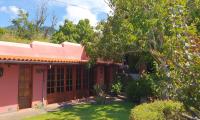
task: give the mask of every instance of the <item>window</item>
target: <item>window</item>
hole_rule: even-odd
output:
[[[81,66],[77,66],[77,67],[76,71],[77,69],[76,74],[76,89],[79,90],[81,89]]]
[[[83,72],[83,88],[88,89],[89,87],[89,70],[91,69],[87,69],[89,68],[84,67]]]
[[[55,92],[54,88],[55,84],[55,68],[50,68],[52,69],[48,69],[47,82],[47,94],[54,93]]]
[[[56,67],[53,67],[49,69],[48,68],[47,79],[47,94],[49,94],[57,92],[59,93],[64,92],[64,67],[60,66]]]
[[[56,89],[58,93],[60,92],[64,92],[64,67],[60,66],[58,66],[56,70],[57,70],[56,73],[57,77],[56,82]]]
[[[72,91],[72,66],[67,66],[66,75],[66,81],[67,79],[66,84],[66,91]]]

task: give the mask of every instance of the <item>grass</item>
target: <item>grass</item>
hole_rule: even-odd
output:
[[[129,118],[130,111],[133,107],[133,105],[132,103],[124,102],[117,102],[113,103],[104,105],[98,105],[86,104],[78,105],[61,110],[56,112],[52,112],[45,114],[29,118],[25,119],[26,120],[128,120]]]
[[[32,42],[33,41],[50,42],[49,38],[46,38],[46,39],[39,35],[32,40],[30,40],[18,37],[18,36],[7,33],[3,35],[0,35],[0,41],[14,42],[19,43],[24,43],[28,44]]]

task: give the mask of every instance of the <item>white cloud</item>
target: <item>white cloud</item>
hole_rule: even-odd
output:
[[[90,20],[90,24],[93,26],[95,26],[97,22],[98,22],[95,14],[90,11],[89,9],[73,6],[68,6],[66,9],[67,14],[66,17],[67,18],[72,21],[76,24],[77,24],[79,20],[84,19],[88,19]]]
[[[54,2],[50,3],[50,5],[65,6],[66,8],[66,16],[65,14],[64,19],[68,19],[76,23],[80,20],[83,19],[89,19],[92,26],[94,26],[96,25],[98,21],[97,16],[100,13],[105,13],[109,14],[111,11],[111,10],[105,1],[106,0],[75,0],[71,1],[67,0],[54,0]],[[62,23],[61,21],[60,23]]]
[[[18,14],[20,9],[18,7],[14,6],[9,6],[8,9],[11,13],[16,14]]]
[[[13,15],[17,15],[19,12],[20,8],[19,8],[15,6],[1,6],[0,8],[0,12],[8,13]],[[20,9],[24,11],[26,10]]]

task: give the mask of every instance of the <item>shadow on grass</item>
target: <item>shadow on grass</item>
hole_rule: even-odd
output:
[[[67,108],[61,109],[60,111],[54,112],[53,112],[30,119],[31,120],[69,120],[128,120],[130,112],[130,111],[133,107],[133,104],[128,102],[114,102],[114,103],[103,105],[86,104],[82,105],[77,105]]]

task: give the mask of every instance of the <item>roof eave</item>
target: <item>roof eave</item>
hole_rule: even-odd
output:
[[[49,62],[35,61],[25,61],[11,60],[0,60],[0,63],[15,64],[83,64],[88,62],[86,61],[72,62],[68,61],[70,62]]]

